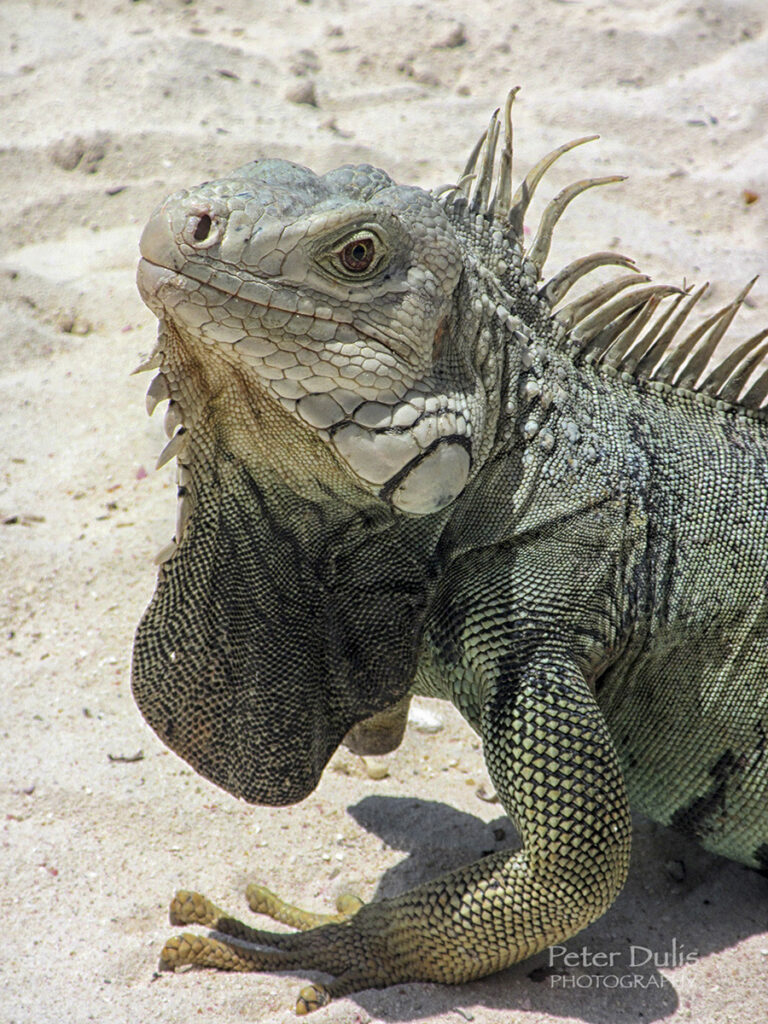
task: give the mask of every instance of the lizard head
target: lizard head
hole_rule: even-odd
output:
[[[432,553],[448,508],[468,482],[479,415],[474,371],[455,321],[463,260],[458,243],[440,203],[421,189],[401,187],[372,166],[344,167],[322,176],[288,162],[268,160],[247,164],[228,177],[171,195],[153,214],[142,236],[138,282],[142,296],[161,321],[148,407],[170,398],[165,424],[173,436],[160,461],[177,456],[180,503],[174,543],[163,553],[157,591],[137,630],[132,687],[141,711],[163,740],[215,783],[254,802],[280,804],[298,801],[314,788],[332,752],[352,728],[400,701],[414,676],[419,631],[429,596]]]
[[[369,166],[346,166],[319,177],[305,168],[278,159],[249,163],[227,178],[171,195],[154,213],[142,235],[138,283],[144,300],[192,351],[245,372],[252,389],[299,424],[305,446],[320,440],[342,472],[361,489],[405,513],[426,514],[440,510],[456,498],[467,482],[472,462],[472,436],[480,411],[471,361],[456,329],[456,291],[462,268],[461,249],[440,203],[420,188],[397,186],[384,172]],[[282,430],[274,443],[284,448],[287,436]]]

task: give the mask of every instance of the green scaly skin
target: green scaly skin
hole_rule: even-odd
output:
[[[302,930],[289,936],[250,929],[195,893],[179,893],[171,906],[174,923],[208,925],[249,945],[184,934],[166,944],[162,960],[238,970],[316,970],[333,980],[302,990],[297,1009],[305,1013],[343,993],[411,981],[462,982],[499,970],[579,931],[606,911],[625,882],[630,854],[630,804],[661,823],[677,826],[712,850],[758,868],[768,865],[768,609],[768,431],[761,412],[694,391],[694,379],[670,383],[672,370],[627,372],[619,339],[636,337],[669,289],[647,289],[614,315],[603,292],[588,307],[552,314],[565,289],[540,287],[551,224],[527,254],[522,251],[522,205],[509,202],[509,139],[496,173],[493,121],[472,197],[401,187],[373,167],[342,168],[322,177],[283,161],[256,161],[225,178],[172,196],[155,212],[143,235],[139,288],[161,321],[150,402],[170,397],[169,430],[179,428],[164,457],[180,461],[180,514],[174,543],[163,557],[156,595],[138,626],[132,687],[141,711],[163,740],[209,779],[251,802],[281,805],[309,794],[340,741],[361,753],[390,750],[400,742],[411,693],[452,700],[482,739],[485,759],[502,804],[520,831],[522,850],[494,854],[389,900],[340,908],[339,915],[308,915],[255,887],[251,907]]]

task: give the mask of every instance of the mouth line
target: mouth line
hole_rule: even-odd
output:
[[[220,294],[243,302],[247,302],[256,308],[284,313],[290,316],[303,316],[319,322],[331,322],[343,326],[343,322],[337,321],[332,317],[321,317],[312,313],[301,313],[295,310],[290,310],[276,305],[260,303],[256,300],[243,297],[238,294],[218,285],[208,282],[204,282],[173,268],[155,262],[142,255],[140,260],[157,269],[165,271],[185,281],[193,282],[198,286],[208,288]],[[253,279],[254,283],[261,284],[271,287],[264,279]]]
[[[350,327],[349,321],[339,321],[332,317],[321,317],[311,313],[305,313],[287,309],[276,305],[266,305],[253,299],[243,297],[227,289],[209,282],[203,282],[173,268],[155,262],[140,254],[140,261],[158,270],[165,271],[184,282],[191,282],[200,287],[208,288],[217,293],[239,301],[246,302],[258,309],[283,313],[290,317],[299,316],[321,323],[332,323],[340,327]],[[392,351],[392,346],[387,340],[362,330],[358,327],[355,329],[360,337],[383,347],[388,352]],[[272,287],[263,279],[254,279],[254,283],[263,284],[268,287]]]

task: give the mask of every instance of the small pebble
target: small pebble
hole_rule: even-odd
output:
[[[676,882],[683,882],[686,877],[686,871],[684,862],[676,859],[670,859],[665,864],[665,871],[669,878]]]
[[[414,727],[419,732],[430,734],[440,732],[444,727],[444,723],[438,714],[428,709],[415,706],[411,706],[408,713],[408,723]]]
[[[313,81],[301,81],[287,91],[285,95],[290,102],[318,107],[318,102],[315,87]]]
[[[440,49],[451,49],[460,47],[466,44],[467,40],[466,30],[463,24],[457,22],[441,41],[435,44],[435,48]]]
[[[367,757],[362,757],[363,764],[368,777],[374,780],[380,780],[389,776],[389,767],[387,762],[383,758],[372,756]]]

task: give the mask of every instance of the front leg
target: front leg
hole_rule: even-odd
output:
[[[239,937],[243,942],[224,942],[189,935],[171,941],[164,954],[172,964],[191,963],[235,970],[318,970],[334,977],[329,984],[303,989],[296,1010],[304,1013],[348,992],[412,981],[459,983],[492,973],[573,935],[603,913],[617,896],[627,873],[630,843],[630,817],[623,779],[608,730],[582,672],[565,658],[542,654],[527,665],[515,665],[508,656],[476,668],[485,690],[480,724],[488,769],[503,803],[521,833],[523,848],[515,853],[498,852],[393,898],[366,905],[346,920],[291,935],[255,931],[229,919],[195,919]]]

